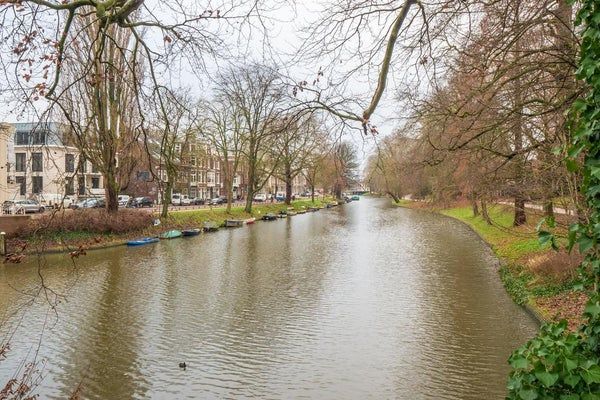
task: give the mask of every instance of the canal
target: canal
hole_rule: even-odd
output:
[[[385,199],[365,199],[315,213],[136,248],[121,247],[91,252],[72,263],[65,255],[53,255],[25,264],[0,266],[0,343],[10,340],[10,350],[0,362],[0,386],[14,376],[21,365],[36,359],[41,378],[36,391],[43,398],[65,399],[81,382],[84,399],[192,399],[250,398],[271,399],[503,399],[508,370],[507,359],[512,350],[534,335],[538,325],[525,311],[511,302],[500,282],[490,249],[468,228],[455,220],[430,213],[394,207]],[[39,292],[40,274],[51,291]],[[60,301],[54,310],[48,306],[57,296]],[[179,362],[186,362],[187,369],[179,369]]]

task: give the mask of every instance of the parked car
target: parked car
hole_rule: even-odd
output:
[[[93,198],[87,200],[83,208],[104,208],[105,206],[105,199],[99,198]]]
[[[48,208],[53,208],[57,209],[62,207],[67,208],[75,201],[73,196],[56,193],[44,193],[39,196],[40,203],[44,206]]]
[[[131,199],[132,198],[128,195],[119,195],[118,198],[118,203],[120,207],[126,207]]]
[[[171,197],[171,204],[183,206],[192,204],[190,199],[187,195],[176,193],[174,193]]]
[[[35,200],[16,200],[12,201],[5,201],[3,204],[3,213],[10,214],[18,214],[35,213],[39,212],[42,213],[45,211],[45,207]]]
[[[259,193],[254,196],[253,201],[258,202],[265,202],[267,199],[267,195],[263,193]]]
[[[203,205],[205,204],[205,200],[197,197],[190,200],[192,205]]]
[[[100,208],[104,208],[105,206],[105,199],[101,198],[89,198],[80,201],[76,203],[72,204],[70,208],[75,209],[81,209]]]
[[[154,202],[151,198],[147,197],[138,197],[130,199],[128,206],[129,207],[137,208],[152,207],[154,206]]]
[[[210,205],[219,205],[225,203],[226,203],[226,199],[225,201],[222,197],[218,197],[211,199],[209,202]]]
[[[278,201],[285,201],[286,197],[286,195],[282,193],[277,193],[275,196],[275,200]]]

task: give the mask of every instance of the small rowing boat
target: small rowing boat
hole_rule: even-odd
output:
[[[205,232],[214,232],[218,230],[218,227],[216,223],[211,221],[206,221],[205,223],[204,221],[203,230]]]
[[[199,235],[201,231],[199,228],[194,228],[192,229],[187,229],[182,231],[182,235],[185,237],[194,236]]]
[[[156,237],[146,237],[142,238],[138,238],[127,242],[127,246],[139,246],[147,244],[154,243],[158,242],[160,240]]]
[[[256,219],[256,218],[252,217],[254,218],[251,218],[244,220],[244,224],[248,225],[253,224],[255,223]]]
[[[245,220],[229,219],[227,220],[225,220],[225,227],[240,227],[243,225],[244,221]]]
[[[277,217],[276,215],[272,213],[267,213],[269,214],[265,214],[262,218],[263,221],[272,221],[277,219]]]
[[[170,230],[163,233],[159,236],[162,239],[172,239],[177,238],[182,236],[182,232],[178,230]]]

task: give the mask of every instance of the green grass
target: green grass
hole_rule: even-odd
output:
[[[489,243],[499,256],[513,262],[515,262],[522,258],[542,251],[546,251],[548,247],[540,247],[534,227],[528,226],[517,228],[512,228],[513,216],[512,212],[503,206],[491,206],[488,210],[493,225],[489,224],[480,216],[474,218],[471,207],[464,207],[441,210],[440,213],[457,219],[467,224],[474,230],[488,243]]]
[[[231,207],[230,213],[226,211],[226,207],[216,207],[185,211],[170,212],[169,217],[169,222],[178,225],[184,225],[188,224],[199,225],[206,221],[210,221],[222,226],[226,219],[245,219],[253,217],[259,218],[268,213],[278,213],[282,210],[286,210],[289,206],[283,203],[264,203],[257,205],[253,205],[252,214],[245,213],[244,206]],[[325,205],[331,199],[322,200],[316,198],[314,203],[310,200],[299,200],[292,202],[291,206],[296,210],[305,209],[309,207],[320,207]]]

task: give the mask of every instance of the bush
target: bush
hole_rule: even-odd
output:
[[[44,235],[56,233],[75,232],[85,232],[103,234],[120,234],[144,229],[150,226],[154,218],[151,213],[144,212],[137,210],[120,210],[114,214],[108,213],[102,209],[92,209],[90,210],[77,210],[73,211],[69,210],[44,215],[39,218],[32,219],[28,227],[19,234],[20,237],[28,237],[35,234],[40,235]]]

